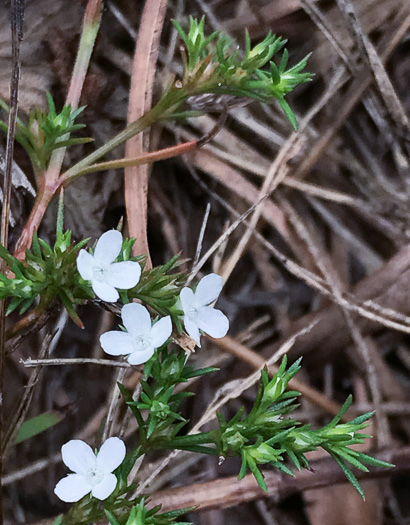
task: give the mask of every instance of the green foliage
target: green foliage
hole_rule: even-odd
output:
[[[182,263],[179,255],[175,255],[166,264],[142,272],[140,280],[136,286],[132,289],[122,293],[121,297],[124,303],[128,302],[132,299],[138,299],[152,308],[161,316],[171,315],[172,321],[179,331],[183,331],[182,330],[178,316],[179,312],[175,310],[175,304],[177,303],[181,289],[185,284],[187,277],[186,272],[174,272]],[[143,260],[141,265],[144,266]]]
[[[213,39],[217,38],[219,31],[212,33],[207,39],[204,35],[205,16],[203,16],[199,22],[191,16],[189,18],[190,25],[188,34],[184,32],[179,22],[175,20],[173,22],[176,29],[179,35],[183,41],[186,47],[187,59],[184,64],[189,71],[193,70],[201,60],[205,59],[207,55],[207,47]]]
[[[245,33],[245,52],[240,52],[238,47],[233,49],[234,41],[222,33],[216,31],[206,38],[204,31],[204,17],[199,22],[191,16],[189,22],[189,29],[186,33],[176,20],[174,24],[185,46],[183,57],[184,70],[182,84],[187,90],[191,96],[208,93],[223,95],[245,97],[269,103],[276,98],[296,131],[297,127],[296,117],[284,97],[300,84],[310,81],[312,77],[311,73],[302,72],[306,65],[310,54],[291,68],[286,69],[288,61],[288,52],[285,48],[278,66],[272,59],[283,48],[287,41],[270,33],[263,41],[252,47],[249,32]]]
[[[143,497],[139,502],[133,506],[129,515],[118,519],[110,512],[106,510],[105,513],[108,520],[111,525],[191,525],[187,522],[176,521],[181,516],[192,510],[192,508],[180,509],[180,510],[158,514],[162,506],[157,506],[149,510],[145,507],[145,498]]]
[[[187,392],[174,393],[176,385],[184,383],[191,379],[217,370],[213,368],[199,369],[195,370],[191,367],[186,365],[186,354],[182,351],[169,350],[164,348],[156,351],[154,355],[146,364],[144,370],[144,377],[141,382],[142,390],[139,401],[133,401],[129,392],[122,386],[120,387],[125,400],[132,410],[139,424],[140,442],[145,449],[161,447],[162,443],[167,443],[175,437],[187,422],[178,412],[179,406],[183,399],[194,394]],[[147,417],[143,418],[142,411],[147,410]]]
[[[366,414],[347,423],[339,423],[351,404],[350,396],[336,417],[326,426],[321,429],[315,430],[292,419],[283,417],[297,408],[296,400],[299,392],[285,391],[290,380],[300,368],[298,359],[286,372],[286,358],[285,356],[278,371],[269,382],[266,370],[262,371],[255,403],[249,415],[245,418],[239,413],[228,424],[219,416],[221,435],[221,452],[226,455],[240,454],[242,459],[240,477],[244,476],[249,467],[261,487],[266,493],[267,489],[259,465],[269,464],[290,475],[294,475],[284,463],[286,456],[297,469],[308,468],[309,464],[305,454],[321,447],[334,457],[343,470],[348,479],[364,498],[363,491],[350,469],[349,464],[361,470],[367,471],[365,464],[370,464],[382,467],[392,467],[392,465],[373,458],[350,448],[353,445],[363,443],[369,436],[359,432],[368,426],[366,422],[373,414]],[[237,432],[232,440],[232,431]]]
[[[34,172],[38,175],[42,173],[46,170],[53,151],[59,148],[66,147],[91,142],[92,138],[69,138],[68,134],[75,132],[85,127],[85,124],[75,124],[75,120],[81,113],[85,107],[72,111],[71,106],[64,106],[61,112],[57,113],[53,99],[51,95],[47,92],[48,107],[48,111],[42,110],[38,108],[33,109],[29,114],[28,122],[26,125],[19,117],[17,120],[15,138],[24,148],[29,156],[33,166]],[[3,100],[0,100],[0,106],[7,112],[11,111],[9,107]],[[0,120],[0,128],[7,133],[7,124]]]
[[[300,368],[300,359],[287,369],[285,355],[277,373],[269,380],[267,370],[262,370],[255,401],[250,414],[246,415],[242,407],[231,420],[227,421],[218,413],[219,428],[214,431],[193,435],[177,436],[175,432],[167,434],[171,442],[161,442],[163,448],[176,448],[226,457],[231,456],[239,456],[242,460],[239,478],[243,478],[249,469],[253,473],[260,487],[266,492],[267,488],[260,466],[268,464],[289,475],[294,476],[284,460],[293,464],[297,470],[310,467],[305,453],[321,448],[327,451],[336,461],[342,469],[346,476],[363,498],[363,492],[349,465],[367,472],[366,465],[382,467],[392,467],[393,465],[379,460],[351,448],[352,445],[363,443],[369,436],[360,432],[367,427],[371,412],[346,423],[339,423],[352,402],[350,396],[337,415],[326,427],[315,430],[287,416],[297,407],[297,398],[300,394],[294,391],[287,391],[288,383]]]
[[[59,299],[74,322],[81,325],[81,321],[74,309],[73,303],[92,298],[91,288],[83,283],[76,269],[76,258],[80,249],[87,243],[88,238],[74,245],[71,240],[71,231],[63,233],[58,232],[53,248],[45,241],[34,236],[31,250],[26,251],[25,264],[15,258],[7,249],[0,245],[0,257],[5,260],[15,277],[9,277],[0,273],[0,299],[12,297],[7,311],[8,315],[19,307],[21,315],[39,298],[38,310],[45,311],[55,300]]]

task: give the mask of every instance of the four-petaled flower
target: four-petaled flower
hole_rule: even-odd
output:
[[[118,300],[119,294],[116,288],[125,290],[133,288],[139,281],[141,274],[141,268],[138,262],[130,261],[114,262],[121,250],[122,246],[122,236],[120,232],[116,230],[110,230],[102,235],[98,241],[93,256],[82,248],[77,258],[77,268],[82,278],[91,282],[93,290],[98,297],[104,301],[109,302],[114,302]]]
[[[196,343],[200,347],[200,330],[215,338],[220,338],[225,336],[229,328],[229,321],[225,315],[219,310],[215,309],[209,305],[217,299],[223,287],[223,278],[216,274],[210,274],[201,279],[197,287],[195,292],[186,287],[181,290],[180,297],[181,304],[184,315],[183,320],[185,328],[188,334]]]
[[[77,502],[87,494],[91,492],[94,497],[100,500],[104,500],[110,496],[115,489],[117,484],[117,478],[112,472],[121,464],[124,459],[126,452],[125,444],[122,440],[116,437],[111,437],[105,441],[96,456],[91,447],[83,441],[79,440],[72,440],[62,446],[62,457],[63,461],[74,473],[69,474],[58,482],[54,490],[55,494],[64,502]]]
[[[123,324],[128,332],[116,331],[110,331],[101,335],[100,339],[100,343],[104,351],[111,355],[128,355],[128,359],[129,363],[136,365],[144,363],[150,359],[154,353],[155,349],[163,345],[170,336],[172,331],[172,324],[170,316],[163,317],[159,321],[152,325],[150,314],[144,306],[136,303],[125,304],[121,312]]]

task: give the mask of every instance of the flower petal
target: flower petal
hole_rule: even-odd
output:
[[[145,349],[144,350],[135,352],[128,356],[128,362],[133,365],[137,365],[142,364],[148,361],[153,355],[155,351],[154,347],[150,346]]]
[[[229,320],[222,312],[211,307],[205,306],[200,309],[197,321],[199,328],[212,337],[219,338],[224,337],[229,329]]]
[[[87,494],[92,490],[92,486],[86,479],[86,478],[78,474],[70,474],[59,481],[55,487],[54,492],[62,501],[70,503],[76,502],[83,498]]]
[[[61,449],[63,463],[75,473],[81,474],[87,471],[95,465],[96,457],[92,449],[88,444],[81,440],[71,440],[63,445]]]
[[[222,289],[223,285],[223,281],[222,277],[214,273],[212,273],[202,278],[197,287],[195,293],[195,298],[198,304],[202,306],[205,306],[216,301]]]
[[[198,326],[195,322],[191,321],[186,315],[183,320],[185,329],[189,336],[195,341],[199,348],[200,346],[201,348],[200,339],[200,334]]]
[[[119,231],[115,230],[111,230],[104,233],[99,239],[96,246],[94,254],[95,259],[102,262],[106,263],[112,263],[120,253],[122,246],[122,235]]]
[[[172,322],[170,316],[165,316],[167,317],[162,318],[152,326],[151,332],[152,342],[153,347],[157,348],[163,345],[170,336],[172,331]]]
[[[126,453],[126,448],[124,442],[120,438],[116,437],[109,437],[102,445],[96,459],[98,467],[106,474],[113,472],[123,461]]]
[[[107,354],[116,356],[121,355],[128,355],[134,352],[135,348],[133,342],[133,337],[128,333],[124,332],[117,330],[119,331],[110,331],[105,333],[100,336],[100,344],[103,349]]]
[[[113,263],[109,266],[106,282],[110,285],[120,289],[130,289],[134,287],[139,282],[141,274],[141,267],[138,262],[128,261]]]
[[[112,286],[102,281],[98,281],[94,279],[92,282],[92,287],[95,294],[102,300],[108,302],[115,302],[119,299],[119,294],[117,290]]]
[[[134,335],[147,334],[150,332],[152,323],[150,314],[146,308],[140,304],[136,303],[130,303],[123,306],[121,313],[122,320],[124,325],[128,332]]]
[[[93,276],[93,269],[94,257],[84,249],[81,249],[78,255],[76,260],[77,266],[78,271],[84,280],[91,280]]]
[[[103,480],[92,489],[92,495],[96,498],[100,500],[104,500],[110,496],[115,489],[117,484],[117,477],[113,474],[107,474],[103,479]]]
[[[186,287],[185,287],[181,290],[180,295],[181,305],[184,312],[185,314],[187,311],[191,306],[195,298],[194,293],[190,288]]]

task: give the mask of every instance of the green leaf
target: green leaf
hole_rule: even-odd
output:
[[[39,241],[38,238],[37,231],[33,236],[32,245],[32,249],[34,254],[38,259],[42,259],[42,254]]]
[[[58,295],[68,314],[75,324],[81,328],[84,328],[84,325],[76,311],[75,311],[73,303],[64,291],[60,289]]]
[[[19,430],[16,440],[16,444],[18,444],[29,439],[54,426],[60,422],[63,418],[63,416],[56,412],[48,412],[32,418],[28,420],[24,421]]]
[[[111,512],[106,509],[104,509],[105,514],[108,520],[111,525],[120,525],[116,518]]]
[[[277,98],[279,103],[293,127],[294,131],[298,131],[298,126],[296,117],[289,105],[283,97],[281,98]]]
[[[13,312],[20,304],[23,300],[22,298],[15,296],[11,301],[7,309],[6,314],[7,316]]]
[[[334,428],[339,422],[343,417],[352,404],[352,395],[349,395],[348,397],[341,408],[338,413],[332,420],[325,428]]]
[[[30,297],[26,299],[22,302],[19,312],[20,314],[21,315],[27,311],[33,303],[35,299],[35,297]]]
[[[268,492],[267,489],[266,483],[263,476],[262,472],[259,469],[255,462],[252,458],[248,457],[248,463],[249,467],[252,472],[260,488],[266,493]]]
[[[363,463],[373,466],[380,467],[389,468],[393,468],[396,466],[395,465],[370,456],[362,452],[351,450],[351,454],[354,454],[355,457]]]
[[[352,472],[343,461],[334,454],[330,452],[330,453],[334,459],[338,464],[344,473],[346,477],[348,480],[359,494],[362,498],[364,502],[365,500],[365,496],[362,488],[360,484],[357,479]]]
[[[334,454],[336,454],[355,467],[359,470],[363,471],[364,472],[368,472],[368,469],[363,465],[349,453],[349,449],[340,447],[336,447],[338,449],[334,450]]]

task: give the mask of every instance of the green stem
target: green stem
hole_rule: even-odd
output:
[[[74,179],[82,174],[83,170],[110,151],[130,138],[143,131],[157,121],[171,113],[189,96],[185,90],[171,87],[157,105],[135,122],[130,125],[107,143],[78,163],[56,179],[54,176],[44,177],[43,181],[43,185],[40,189],[35,202],[34,207],[26,224],[17,242],[15,256],[21,259],[24,259],[25,250],[31,247],[33,234],[37,231],[46,210],[52,198],[59,188],[64,185],[68,185]]]
[[[188,95],[184,90],[171,87],[158,104],[136,121],[131,124],[124,130],[114,137],[104,145],[73,166],[61,176],[62,181],[64,185],[78,176],[88,167],[104,156],[110,151],[146,129],[156,122],[166,117],[169,112],[173,112],[182,102]]]
[[[80,99],[84,83],[90,62],[92,53],[99,29],[103,4],[102,0],[89,0],[85,14],[79,46],[70,84],[65,103],[66,106],[70,105],[72,110],[77,109]],[[61,168],[65,156],[66,148],[64,147],[54,151],[51,156],[47,171],[44,175],[45,178],[55,180],[59,178]],[[62,141],[68,140],[70,133],[61,138]]]
[[[211,444],[215,443],[216,435],[215,431],[211,431],[209,432],[201,433],[192,435],[188,435],[176,437],[166,443],[166,448],[172,448],[189,447],[197,445],[206,444]]]

